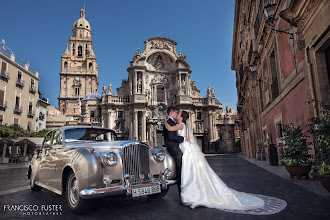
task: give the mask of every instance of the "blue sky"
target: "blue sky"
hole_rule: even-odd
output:
[[[231,70],[231,60],[234,14],[234,0],[221,1],[217,0],[171,0],[163,1],[141,0],[137,1],[131,0],[111,1],[99,0],[89,1],[85,2],[86,18],[90,23],[92,30],[92,37],[94,49],[99,69],[99,92],[104,84],[108,85],[110,81],[115,89],[120,87],[122,79],[128,78],[127,68],[138,47],[144,51],[144,40],[151,37],[160,36],[170,38],[177,42],[177,52],[181,51],[186,56],[192,70],[191,80],[195,80],[201,95],[205,97],[208,85],[214,88],[216,96],[222,103],[224,108],[227,106],[236,109],[237,98],[235,72]],[[6,44],[14,53],[17,59],[30,63],[32,68],[40,73],[39,90],[49,99],[51,104],[57,107],[57,98],[59,94],[59,77],[61,58],[72,31],[73,24],[80,16],[80,10],[85,1],[81,0],[58,0],[54,1],[36,0],[2,0],[1,5],[2,9],[0,15],[1,24],[0,29],[0,38],[6,40]]]

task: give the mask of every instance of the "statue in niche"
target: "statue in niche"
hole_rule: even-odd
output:
[[[113,84],[109,83],[108,88],[108,94],[111,95],[112,95],[112,91],[113,93],[112,89],[112,85]]]
[[[186,85],[184,78],[181,82],[181,93],[184,94],[185,94],[185,90],[186,88],[185,83]]]
[[[138,78],[137,83],[137,91],[138,93],[142,93],[142,79],[140,78]]]
[[[155,108],[152,115],[153,118],[158,118],[159,116],[159,112],[158,108]]]
[[[198,123],[198,127],[197,131],[200,132],[202,131],[202,127],[201,123]]]

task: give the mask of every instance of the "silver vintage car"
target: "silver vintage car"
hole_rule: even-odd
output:
[[[72,211],[78,213],[86,212],[90,199],[118,195],[137,197],[146,195],[152,198],[159,198],[165,196],[168,190],[169,185],[175,184],[175,161],[163,147],[155,147],[151,148],[144,142],[131,140],[127,141],[119,141],[113,130],[99,127],[62,127],[48,133],[45,137],[41,148],[36,150],[29,166],[28,171],[28,177],[32,191],[40,191],[43,187],[60,195],[65,195],[69,206]]]

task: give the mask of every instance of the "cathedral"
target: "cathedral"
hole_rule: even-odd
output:
[[[159,146],[164,145],[163,134],[163,123],[167,116],[166,110],[168,106],[175,106],[180,110],[186,110],[189,114],[190,124],[196,140],[204,153],[234,152],[235,138],[234,131],[236,111],[232,109],[223,109],[220,101],[216,98],[214,89],[208,88],[206,97],[202,97],[196,85],[195,81],[191,81],[191,70],[186,58],[181,52],[177,53],[176,49],[177,41],[162,37],[153,37],[144,41],[145,45],[144,51],[137,50],[127,69],[128,78],[123,80],[115,95],[110,81],[108,85],[103,85],[101,94],[98,93],[98,68],[91,38],[91,27],[85,16],[85,10],[81,9],[79,19],[74,23],[69,43],[61,58],[60,87],[60,93],[58,99],[58,109],[52,106],[48,107],[47,128],[52,129],[62,126],[78,126],[89,125],[106,127],[114,130],[120,139],[134,139],[144,141],[150,141]]]

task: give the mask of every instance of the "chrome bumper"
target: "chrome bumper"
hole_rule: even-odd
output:
[[[140,184],[138,185],[131,185],[130,178],[127,174],[124,179],[125,183],[126,184],[117,186],[109,187],[94,189],[89,189],[81,190],[80,193],[80,197],[84,199],[92,199],[96,198],[109,197],[118,195],[122,195],[131,196],[132,194],[132,189],[142,188],[144,187],[160,185],[164,191],[167,187],[171,185],[176,184],[176,180],[168,180],[166,175],[165,175],[163,171],[160,174],[160,179],[149,183]]]

